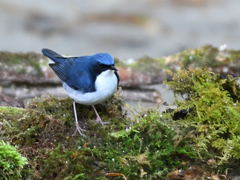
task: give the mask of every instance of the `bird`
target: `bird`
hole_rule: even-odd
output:
[[[94,105],[101,103],[105,101],[109,98],[117,91],[119,84],[120,79],[117,70],[115,66],[114,59],[110,54],[106,53],[98,53],[93,55],[74,57],[65,57],[61,55],[50,49],[45,48],[41,50],[43,54],[54,62],[48,64],[62,82],[62,85],[65,90],[67,94],[73,101],[73,109],[76,127],[76,130],[80,135],[85,136],[84,131],[86,129],[81,128],[79,124],[76,109],[76,103],[87,105],[91,105],[96,115],[96,122],[104,126],[105,122],[101,118],[96,109]]]

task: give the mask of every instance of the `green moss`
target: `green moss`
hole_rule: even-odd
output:
[[[66,149],[61,146],[59,146],[48,154],[48,157],[42,162],[46,165],[40,167],[41,169],[42,178],[45,179],[90,179],[90,176],[97,176],[93,174],[96,173],[95,169],[93,164],[95,159],[91,151],[86,148],[87,149],[76,149],[78,148],[70,149]]]
[[[138,122],[132,126],[129,130],[111,133],[111,139],[109,140],[112,146],[107,145],[107,149],[113,149],[109,152],[103,151],[107,153],[101,154],[101,155],[108,158],[106,163],[112,171],[120,172],[126,175],[130,179],[156,179],[161,178],[166,176],[168,172],[177,167],[181,167],[181,163],[182,159],[178,157],[184,156],[188,159],[194,158],[195,154],[189,145],[191,144],[188,138],[184,137],[184,135],[181,135],[181,139],[177,144],[177,140],[180,136],[173,127],[168,121],[166,116],[163,116],[159,113],[155,111],[150,111],[139,117],[137,119]]]
[[[15,147],[10,145],[10,144],[3,142],[5,141],[0,141],[0,179],[6,180],[11,179],[19,179],[22,177],[23,173],[23,169],[24,167],[27,163],[27,159],[20,154]]]
[[[216,74],[203,69],[195,69],[197,70],[182,71],[178,72],[173,78],[173,81],[168,84],[178,93],[185,94],[189,97],[184,101],[178,102],[178,109],[174,112],[178,112],[184,109],[188,111],[187,115],[178,121],[180,122],[192,128],[193,128],[194,139],[196,144],[196,150],[204,159],[213,158],[218,160],[219,164],[224,163],[229,163],[240,158],[239,140],[240,132],[240,104],[237,100],[239,95],[235,93],[237,85],[231,77],[227,79],[221,79],[219,75]],[[233,99],[233,97],[237,98]]]
[[[4,106],[0,106],[0,120],[6,119],[7,117],[3,115],[7,114],[11,114],[11,116],[21,116],[23,112],[24,114],[25,110],[26,109],[13,107]]]
[[[188,142],[187,138],[183,138],[177,143],[176,137],[179,137],[174,130],[167,125],[168,124],[161,121],[165,119],[161,118],[159,113],[153,112],[149,112],[143,116],[145,117],[139,117],[139,123],[134,124],[129,130],[120,130],[120,136],[116,136],[119,132],[112,132],[100,140],[93,137],[91,140],[84,143],[80,143],[77,149],[66,149],[61,145],[51,152],[48,157],[44,162],[43,170],[44,178],[52,179],[53,178],[61,179],[66,178],[72,178],[78,176],[82,178],[82,176],[87,179],[104,178],[107,173],[115,172],[116,173],[121,173],[130,179],[154,179],[164,177],[166,176],[168,172],[177,167],[181,167],[181,157],[184,156],[185,160],[188,159],[194,158],[196,155],[189,145],[185,142]],[[74,163],[74,167],[70,165]]]

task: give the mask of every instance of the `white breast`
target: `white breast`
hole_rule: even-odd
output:
[[[110,97],[117,90],[117,86],[118,80],[113,70],[107,70],[98,75],[98,76],[95,82],[95,87],[96,91],[94,92],[85,93],[75,90],[70,87],[65,83],[63,83],[63,86],[69,96],[73,99],[78,103],[88,105],[92,105],[100,103],[104,101]]]

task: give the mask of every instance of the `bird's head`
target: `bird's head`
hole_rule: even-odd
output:
[[[100,53],[93,55],[93,57],[96,61],[98,65],[99,68],[103,70],[112,70],[117,71],[116,67],[115,69],[114,59],[110,54],[106,53]]]

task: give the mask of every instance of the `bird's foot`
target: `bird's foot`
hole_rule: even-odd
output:
[[[97,116],[96,121],[96,122],[101,124],[102,125],[110,124],[110,122],[106,122],[102,121],[101,117],[99,116]]]
[[[73,135],[74,137],[77,133],[77,132],[82,136],[86,137],[86,136],[83,132],[87,130],[81,128],[78,124],[76,124],[76,128],[74,134]]]

